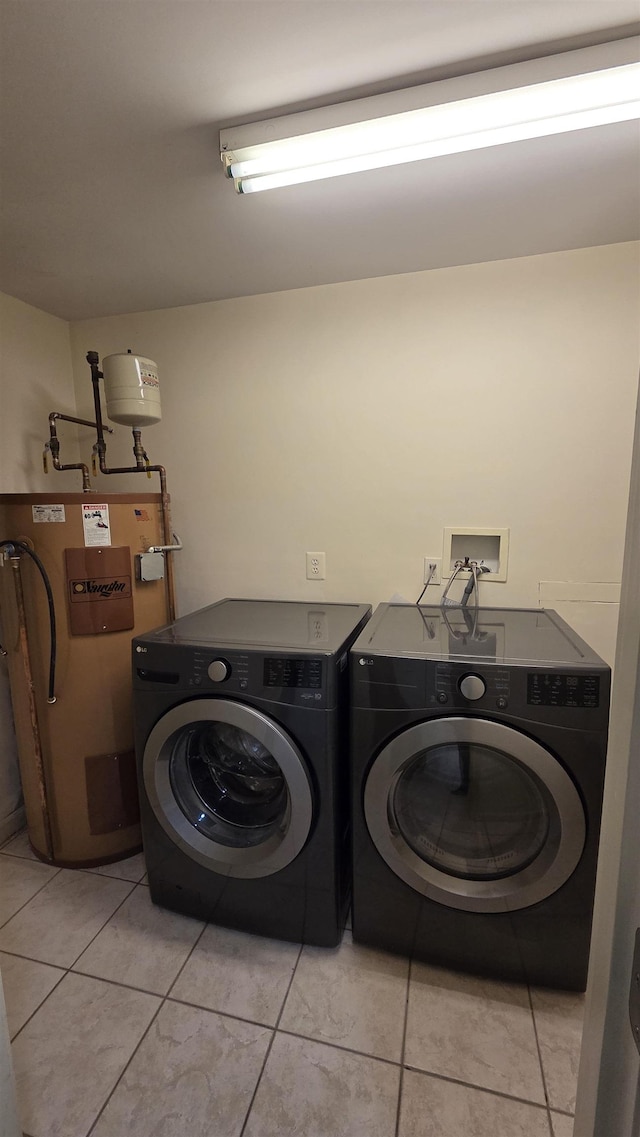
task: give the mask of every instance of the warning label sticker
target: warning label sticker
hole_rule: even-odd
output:
[[[52,504],[50,505],[36,505],[32,506],[32,518],[34,522],[41,523],[65,522],[65,506],[61,504]]]
[[[111,546],[111,540],[109,516],[109,507],[105,504],[98,504],[88,505],[82,504],[82,511],[85,546]]]

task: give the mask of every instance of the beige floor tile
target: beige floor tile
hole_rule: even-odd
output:
[[[0,949],[19,954],[59,966],[71,966],[134,886],[130,883],[72,870],[60,870],[40,892],[0,930]],[[3,858],[23,868],[53,871],[43,866],[31,865],[13,858]]]
[[[23,830],[8,841],[2,848],[2,853],[32,860],[39,860],[30,845],[27,830]]]
[[[31,862],[25,859],[1,854],[0,859],[0,924],[4,924],[8,920],[60,871],[56,868],[36,862]]]
[[[544,1091],[532,1016],[526,987],[457,974],[423,964],[413,964],[411,974],[405,1057],[406,1065],[535,1102],[545,1103]]]
[[[394,1137],[399,1085],[399,1067],[323,1044],[278,1033],[273,1043],[248,1121],[244,1137]]]
[[[405,1071],[403,1081],[399,1133],[398,1137],[549,1137],[547,1109],[498,1096],[484,1090],[470,1088],[414,1071]]]
[[[95,1119],[149,1024],[161,1001],[157,997],[76,974],[67,974],[12,1044],[19,1107],[23,1128],[32,1137],[84,1137]]]
[[[574,1120],[573,1116],[551,1111],[552,1128],[553,1132],[553,1137],[573,1137],[574,1124]]]
[[[545,1080],[551,1108],[571,1113],[574,1112],[582,1032],[585,995],[576,993],[556,991],[539,988],[531,988],[531,996]]]
[[[90,871],[98,874],[125,880],[131,881],[136,883],[140,882],[146,873],[146,866],[143,854],[144,853],[140,852],[122,860],[105,865],[92,868]]]
[[[161,908],[152,903],[148,888],[138,885],[75,963],[73,970],[122,983],[159,994],[167,993],[203,928],[204,924]]]
[[[399,1062],[401,1057],[408,975],[408,962],[400,958],[353,943],[348,932],[337,949],[303,948],[279,1026],[284,1030],[333,1043],[377,1057]]]
[[[266,1028],[174,1002],[167,1002],[162,1008],[96,1125],[91,1137],[198,1137],[239,1137],[263,1063],[272,1032]]]
[[[5,997],[10,1039],[14,1037],[65,974],[63,970],[16,956],[0,953],[0,970]]]
[[[275,1026],[284,1001],[300,950],[297,945],[259,937],[209,924],[170,993],[171,997],[269,1026]]]

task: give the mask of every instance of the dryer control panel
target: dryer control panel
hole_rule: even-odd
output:
[[[600,678],[597,674],[540,673],[536,672],[527,674],[527,704],[534,706],[551,706],[562,707],[595,708],[599,706]]]
[[[489,664],[478,661],[437,661],[367,654],[351,651],[351,706],[390,710],[415,709],[439,715],[467,713],[520,719],[524,723],[529,721],[573,728],[598,730],[607,728],[610,671],[604,665],[600,671],[541,667]]]
[[[443,705],[451,703],[476,703],[484,698],[499,709],[505,709],[508,705],[510,693],[510,674],[508,669],[496,668],[483,668],[481,672],[476,668],[457,664],[441,663],[435,665],[435,699],[438,704]]]

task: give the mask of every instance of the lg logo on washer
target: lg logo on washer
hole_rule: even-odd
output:
[[[360,657],[358,662],[360,666],[373,666],[374,662],[374,659],[370,657]]]

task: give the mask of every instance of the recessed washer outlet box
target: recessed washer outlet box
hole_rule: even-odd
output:
[[[509,543],[509,528],[446,527],[444,531],[442,573],[443,579],[453,572],[457,561],[464,561],[465,557],[479,565],[484,564],[490,571],[482,576],[483,581],[505,582],[507,578]]]

